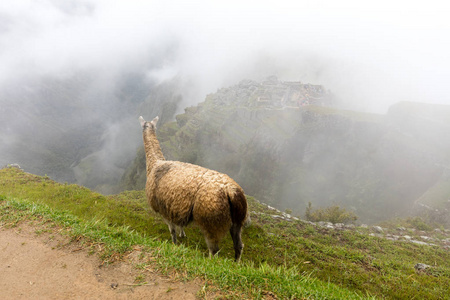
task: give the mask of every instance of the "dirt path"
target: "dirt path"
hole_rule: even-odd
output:
[[[158,299],[196,299],[197,292],[202,289],[201,281],[187,282],[175,282],[153,272],[142,272],[132,267],[130,262],[117,263],[104,267],[100,267],[100,260],[94,255],[89,255],[86,250],[81,250],[74,244],[63,246],[67,241],[63,236],[47,234],[37,235],[34,228],[29,225],[23,225],[10,229],[0,229],[0,299]],[[148,285],[142,286],[133,286],[137,277],[144,278]]]

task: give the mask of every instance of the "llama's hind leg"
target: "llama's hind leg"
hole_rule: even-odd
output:
[[[241,236],[242,226],[236,225],[238,224],[233,224],[231,228],[230,229],[230,233],[233,241],[235,253],[235,261],[238,262],[240,261],[241,256],[244,245],[242,242]]]

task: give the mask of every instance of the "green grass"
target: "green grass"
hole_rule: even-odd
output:
[[[0,208],[2,223],[13,224],[25,218],[37,217],[49,220],[67,228],[72,236],[80,236],[105,246],[104,260],[108,260],[116,253],[124,253],[136,245],[141,245],[152,259],[148,263],[157,265],[161,271],[185,274],[189,278],[202,277],[226,293],[235,297],[262,298],[266,292],[271,292],[283,299],[297,298],[318,299],[355,299],[366,298],[370,295],[379,298],[420,299],[446,299],[450,283],[450,253],[438,247],[424,246],[399,241],[395,242],[370,236],[363,229],[340,231],[322,229],[300,221],[291,222],[275,220],[268,215],[275,213],[248,196],[253,225],[243,231],[243,241],[245,246],[241,264],[232,262],[234,255],[231,238],[225,237],[218,257],[210,261],[203,237],[196,226],[186,228],[187,239],[182,239],[182,244],[177,246],[171,244],[168,230],[162,219],[148,209],[143,191],[131,191],[112,196],[104,196],[77,185],[59,184],[45,177],[40,177],[11,168],[0,169]],[[414,265],[419,262],[434,266],[433,276],[415,273]]]
[[[192,279],[196,277],[202,277],[209,280],[223,291],[229,291],[231,297],[240,298],[244,297],[253,298],[259,298],[269,290],[285,298],[302,297],[311,297],[315,299],[361,299],[356,294],[332,284],[324,283],[305,274],[300,274],[297,270],[280,267],[275,267],[265,264],[256,267],[252,264],[236,264],[231,259],[217,258],[211,259],[207,258],[196,250],[182,245],[176,246],[170,243],[138,234],[126,226],[110,226],[102,221],[85,221],[65,211],[54,210],[43,204],[38,204],[25,200],[9,199],[3,196],[0,199],[0,221],[2,226],[13,226],[24,220],[39,220],[40,224],[52,222],[67,229],[65,233],[71,235],[74,239],[85,238],[90,243],[99,243],[106,247],[102,256],[105,261],[132,249],[133,245],[140,245],[148,255],[148,264],[156,264],[163,273],[168,273],[173,270],[181,271],[185,279]]]

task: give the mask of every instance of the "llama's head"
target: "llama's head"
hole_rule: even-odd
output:
[[[144,130],[148,128],[153,129],[151,130],[156,131],[156,126],[159,119],[158,115],[157,117],[156,117],[150,122],[145,121],[143,117],[141,116],[140,115],[139,119],[142,129]]]

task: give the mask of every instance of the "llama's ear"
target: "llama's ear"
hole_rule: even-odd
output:
[[[159,119],[159,118],[157,115],[151,122],[156,129],[156,127],[157,123]]]
[[[139,119],[141,127],[144,128],[145,122],[144,118],[141,116],[140,115]]]

